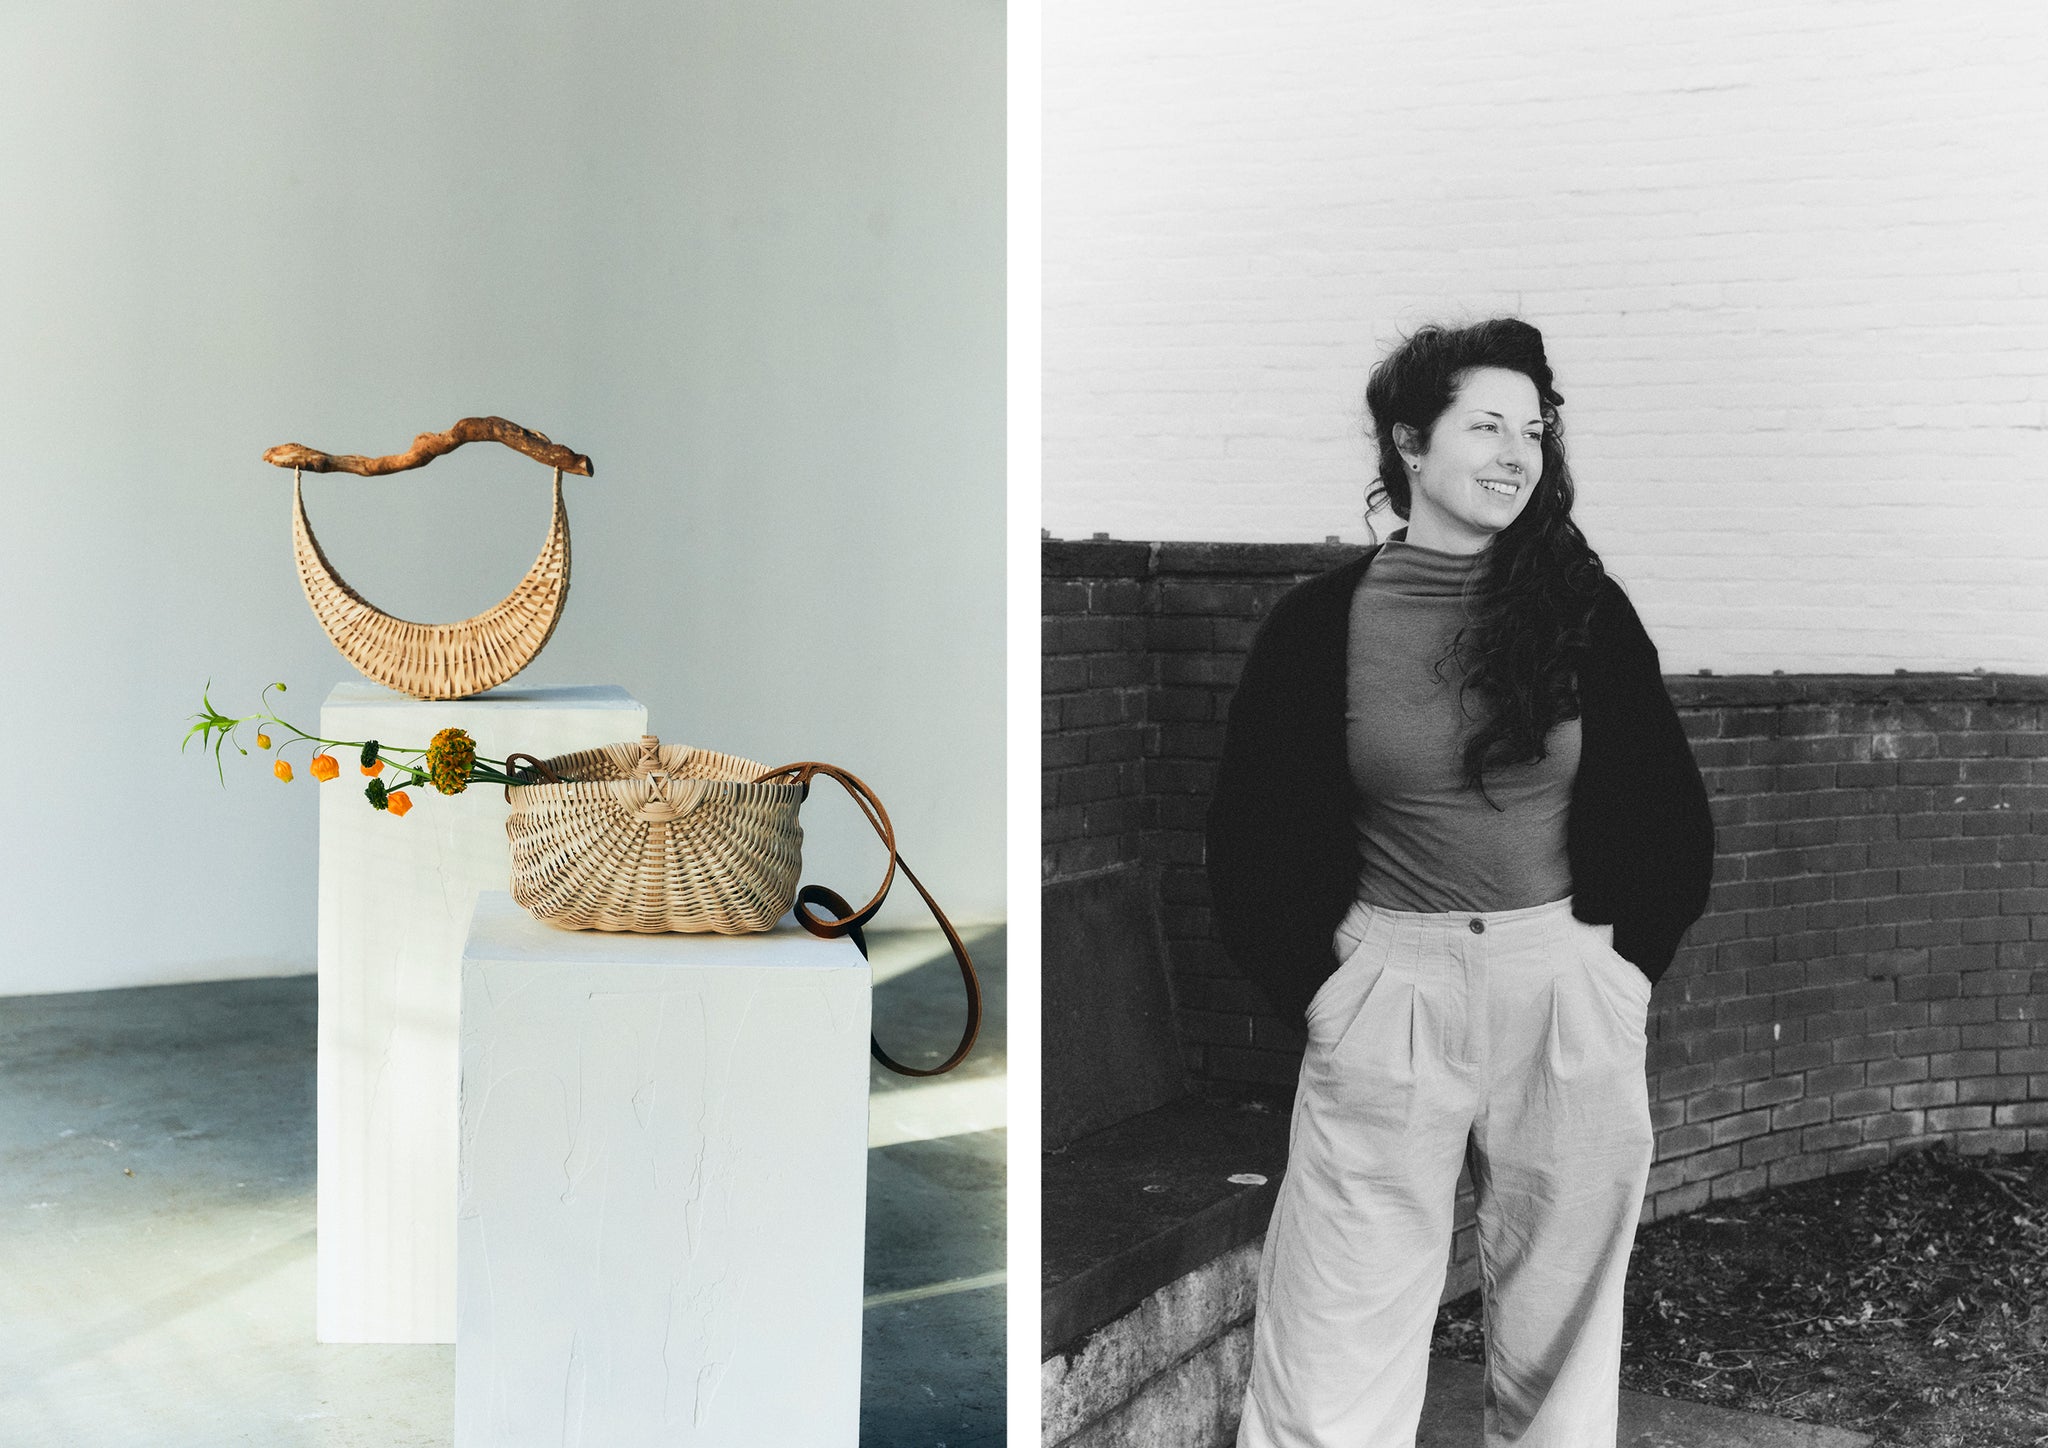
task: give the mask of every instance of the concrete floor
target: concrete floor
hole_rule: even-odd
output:
[[[320,1346],[313,1341],[315,981],[305,976],[0,1000],[0,1448],[221,1448],[225,1445],[423,1448],[452,1443],[454,1348],[442,1346]],[[981,1046],[959,1073],[927,1083],[873,1073],[860,1441],[864,1448],[951,1448],[1004,1442],[1004,933],[1000,929],[965,932],[989,996]],[[877,1026],[899,1058],[920,1042],[953,1044],[961,1010],[953,965],[935,931],[875,939]]]

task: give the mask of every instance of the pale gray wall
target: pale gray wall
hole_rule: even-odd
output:
[[[382,453],[465,415],[499,412],[593,455],[596,478],[568,480],[576,581],[564,622],[521,684],[621,683],[645,701],[662,736],[765,759],[824,758],[864,774],[894,814],[907,857],[960,919],[1003,913],[1003,10],[992,0],[749,0],[604,6],[352,4],[86,4],[0,9],[0,431],[8,475],[0,527],[0,994],[309,970],[314,950],[315,786],[278,787],[257,758],[230,765],[228,789],[177,741],[210,676],[217,704],[239,713],[275,678],[309,727],[329,686],[355,674],[324,638],[300,595],[289,552],[289,477],[258,460],[274,442]],[[400,616],[455,619],[495,602],[530,564],[545,525],[546,471],[486,445],[392,480],[309,479],[309,511],[337,568]],[[857,898],[881,863],[851,807],[823,795],[807,813],[808,873]],[[918,924],[923,908],[902,888],[882,923]]]

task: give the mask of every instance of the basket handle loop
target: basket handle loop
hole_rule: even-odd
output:
[[[892,1058],[871,1033],[871,1055],[889,1071],[909,1077],[931,1077],[951,1071],[968,1056],[978,1035],[983,1010],[978,980],[964,942],[938,904],[899,855],[892,826],[882,805],[866,784],[848,772],[819,762],[801,762],[765,772],[756,782],[780,781],[798,784],[807,791],[812,779],[822,774],[840,783],[864,814],[889,852],[889,862],[880,889],[865,906],[855,911],[844,898],[825,886],[814,884],[800,888],[793,908],[797,921],[806,931],[822,938],[850,937],[865,959],[868,954],[863,929],[883,904],[898,867],[926,904],[945,937],[956,961],[967,996],[967,1017],[960,1040],[949,1058],[933,1068],[908,1067]],[[812,905],[822,905],[833,914],[827,916],[812,914]]]
[[[535,783],[562,783],[561,778],[546,761],[527,753],[513,753],[507,757],[506,764],[515,774],[521,771],[531,771],[535,776]],[[509,803],[509,784],[505,796]]]

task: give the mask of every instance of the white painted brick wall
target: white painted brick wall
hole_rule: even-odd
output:
[[[1671,670],[2048,669],[2048,42],[2048,5],[1992,3],[1695,3],[1683,7],[1463,0],[1400,7],[1343,0],[1047,0],[1044,24],[1044,514],[1054,536],[1239,540],[1364,539],[1363,378],[1392,337],[1422,321],[1515,312],[1542,326],[1557,370],[1586,531],[1643,609]]]

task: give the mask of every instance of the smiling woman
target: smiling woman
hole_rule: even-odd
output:
[[[1643,1064],[1651,987],[1706,902],[1714,839],[1703,787],[1647,635],[1575,523],[1552,376],[1537,329],[1512,318],[1461,328],[1424,327],[1375,367],[1367,391],[1380,459],[1369,497],[1410,523],[1363,557],[1304,583],[1274,606],[1247,659],[1230,712],[1207,834],[1216,929],[1244,974],[1308,1028],[1287,1161],[1264,1246],[1239,1447],[1414,1442],[1460,1165],[1472,1171],[1489,1327],[1487,1440],[1566,1446],[1615,1440],[1623,1281],[1654,1150]]]

